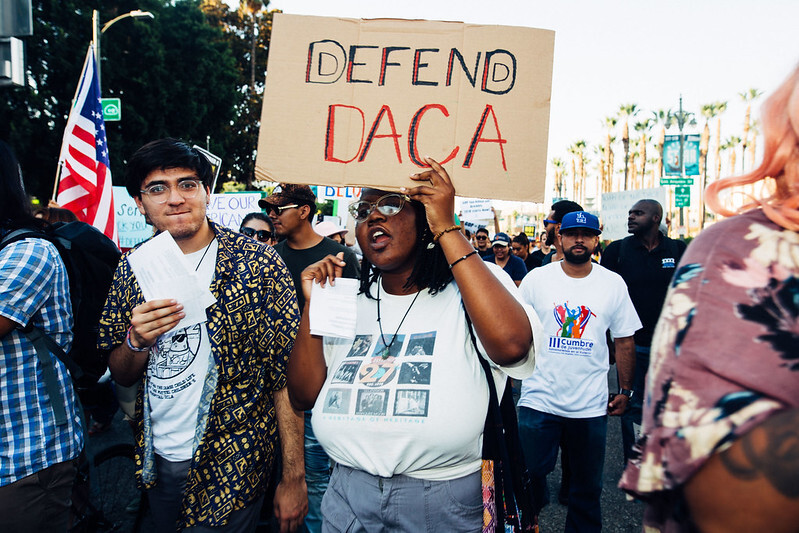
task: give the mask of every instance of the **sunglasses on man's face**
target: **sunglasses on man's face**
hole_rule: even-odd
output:
[[[256,230],[253,228],[248,227],[244,227],[240,229],[241,233],[249,237],[255,238],[259,241],[263,242],[267,242],[272,239],[272,233],[267,230]]]
[[[475,238],[477,240],[487,240],[488,237],[485,235],[476,235]]]

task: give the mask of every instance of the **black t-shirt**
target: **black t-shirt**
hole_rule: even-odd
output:
[[[542,250],[538,249],[529,254],[525,260],[525,264],[527,268],[528,272],[535,268],[542,266],[543,259],[547,256]]]
[[[631,299],[643,325],[635,334],[634,339],[636,345],[650,347],[654,330],[662,308],[669,285],[686,245],[683,241],[671,239],[661,235],[661,242],[652,251],[648,251],[641,241],[634,236],[615,241],[608,245],[601,257],[601,265],[619,274],[625,281]]]
[[[289,247],[286,240],[277,243],[274,247],[286,264],[291,274],[297,293],[297,298],[300,311],[303,310],[305,299],[303,294],[300,280],[302,271],[308,266],[322,259],[328,255],[334,255],[343,250],[346,264],[343,270],[343,278],[358,278],[360,274],[360,267],[355,253],[349,248],[336,242],[325,236],[320,243],[310,248],[298,250]]]

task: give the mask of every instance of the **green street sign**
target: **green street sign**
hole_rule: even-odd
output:
[[[690,207],[690,187],[686,186],[676,186],[675,189],[675,207]]]
[[[689,186],[694,184],[694,177],[685,176],[687,177],[678,176],[674,177],[666,176],[660,178],[660,186]]]
[[[101,104],[104,121],[121,121],[121,98],[101,98]]]

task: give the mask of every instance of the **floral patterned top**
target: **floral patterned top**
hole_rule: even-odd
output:
[[[277,420],[271,393],[286,386],[286,366],[299,324],[300,316],[293,283],[285,264],[272,248],[209,221],[219,243],[214,278],[210,288],[217,301],[207,309],[209,335],[215,364],[210,367],[204,385],[195,440],[196,445],[190,467],[180,520],[180,528],[202,525],[213,527],[224,525],[232,512],[250,505],[265,492],[271,465],[279,450]],[[119,263],[100,322],[98,347],[109,351],[125,341],[133,307],[145,302],[125,254]],[[137,477],[142,487],[151,488],[156,482],[152,433],[144,384],[139,388],[136,406],[136,449]]]
[[[720,222],[704,230],[689,246],[674,277],[655,333],[644,401],[643,435],[637,445],[641,455],[630,464],[621,478],[620,487],[648,502],[643,522],[647,531],[687,531],[690,527],[680,488],[713,454],[718,453],[776,412],[799,406],[799,234],[775,225],[758,209]]]

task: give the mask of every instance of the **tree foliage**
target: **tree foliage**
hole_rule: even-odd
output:
[[[98,9],[103,22],[135,9],[153,12],[155,18],[141,21],[131,18],[121,20],[101,36],[103,97],[120,97],[122,101],[122,121],[106,123],[112,173],[115,184],[122,184],[126,161],[135,150],[150,140],[168,136],[181,138],[208,148],[226,161],[236,140],[231,129],[238,92],[236,63],[224,33],[207,22],[198,0],[120,0],[116,1],[66,0],[34,0],[34,36],[27,38],[27,67],[30,83],[28,87],[0,88],[0,137],[12,145],[19,156],[30,192],[45,199],[51,195],[64,128],[78,82],[83,60],[92,35],[92,9]]]

